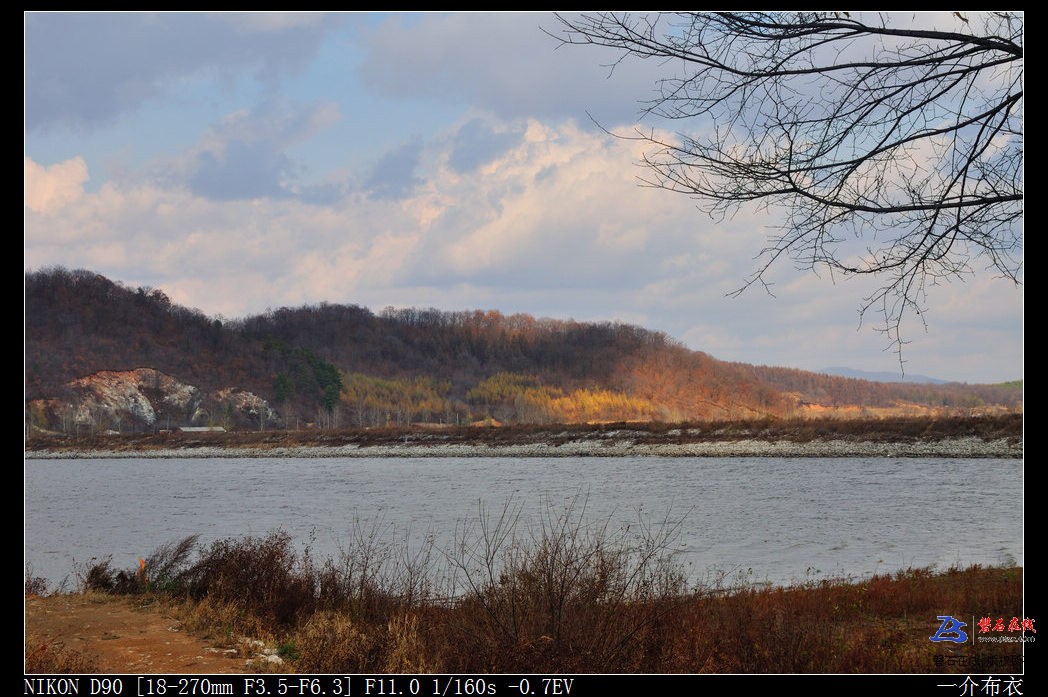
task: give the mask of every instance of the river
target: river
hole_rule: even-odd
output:
[[[87,563],[112,556],[113,567],[130,569],[160,545],[197,533],[203,543],[228,537],[261,536],[282,529],[317,559],[334,558],[363,533],[415,547],[428,538],[441,550],[454,544],[458,536],[476,534],[480,512],[496,516],[506,509],[520,512],[519,534],[539,528],[544,517],[567,515],[582,526],[605,525],[612,531],[675,528],[666,545],[697,583],[713,579],[753,583],[793,584],[833,577],[858,577],[910,568],[1023,563],[1023,459],[889,458],[811,458],[569,457],[565,458],[281,458],[24,460],[25,562],[30,573],[71,589]]]

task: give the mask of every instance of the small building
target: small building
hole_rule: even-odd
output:
[[[225,432],[225,428],[221,426],[185,426],[177,428],[179,432]]]

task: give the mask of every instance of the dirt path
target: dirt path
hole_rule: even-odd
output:
[[[132,599],[91,594],[70,594],[43,597],[30,595],[25,598],[25,629],[27,650],[38,649],[42,645],[68,652],[77,652],[100,673],[155,674],[179,674],[250,673],[258,671],[245,659],[211,641],[185,632],[178,619],[158,604],[141,607]]]

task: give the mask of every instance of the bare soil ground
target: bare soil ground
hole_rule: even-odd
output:
[[[217,642],[188,633],[170,610],[157,602],[144,605],[142,599],[88,593],[25,597],[25,647],[28,666],[43,653],[62,654],[75,672],[150,674],[213,674],[258,672],[249,659],[239,656],[237,650],[221,646]]]

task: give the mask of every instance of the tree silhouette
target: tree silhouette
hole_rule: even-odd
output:
[[[677,133],[668,136],[654,129],[617,135],[649,142],[644,184],[696,197],[711,216],[732,215],[748,204],[783,210],[782,223],[771,232],[754,271],[737,293],[755,284],[768,288],[766,273],[775,262],[791,259],[799,268],[841,276],[877,276],[880,286],[859,303],[860,322],[873,310],[902,363],[902,321],[907,315],[923,321],[928,286],[987,270],[1021,285],[1023,193],[1023,15],[993,11],[982,14],[851,15],[847,13],[707,13],[643,16],[609,13],[562,17],[555,37],[564,44],[598,45],[619,51],[615,65],[629,58],[660,60],[669,76],[658,80],[655,98],[642,103],[646,114],[674,122]]]

